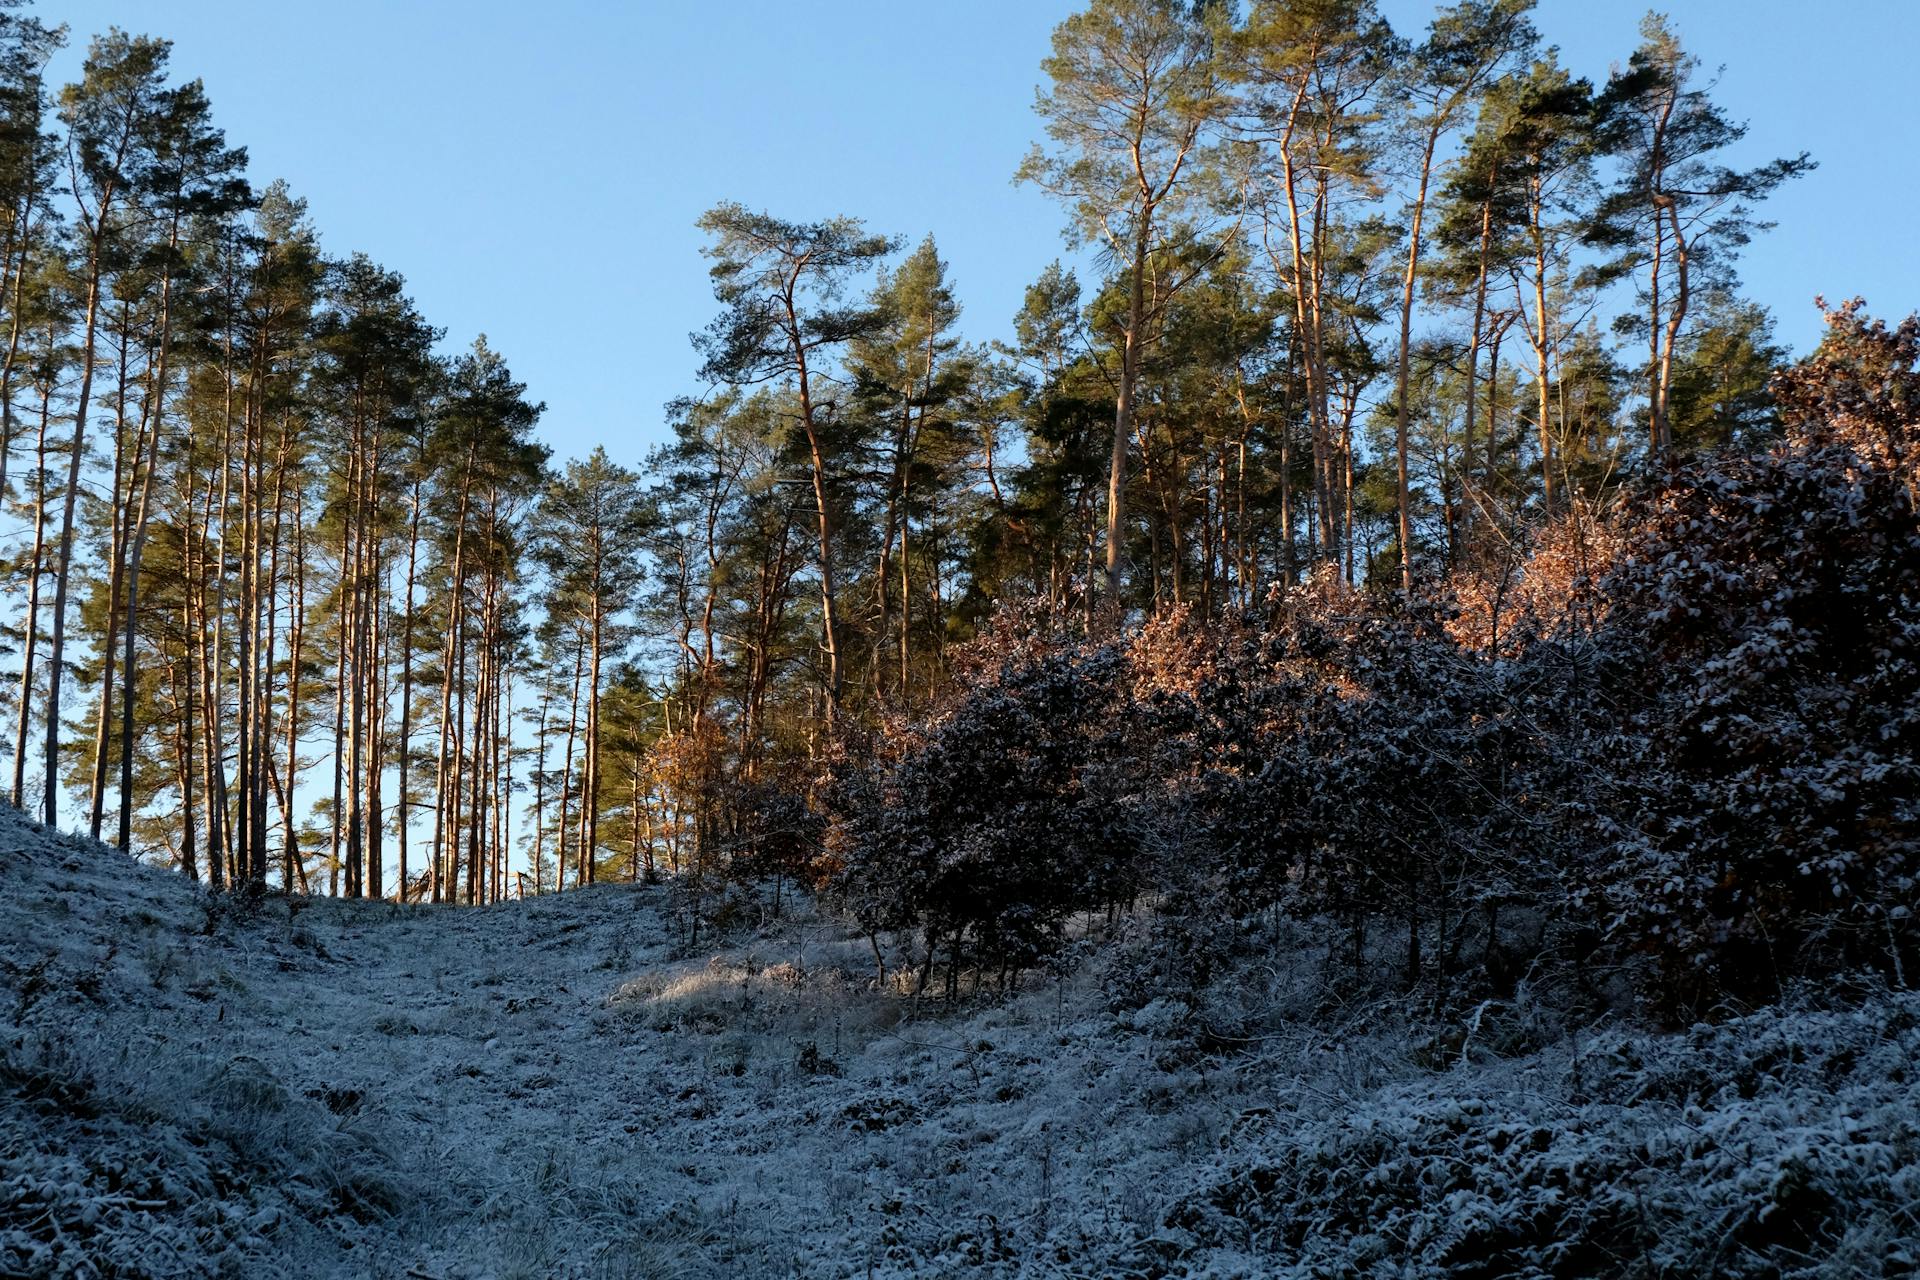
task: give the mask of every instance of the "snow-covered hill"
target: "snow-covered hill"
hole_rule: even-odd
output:
[[[953,1007],[875,988],[866,944],[814,915],[738,925],[694,953],[682,945],[668,889],[609,887],[478,911],[269,899],[250,911],[211,901],[175,877],[0,812],[0,1276],[654,1277],[1482,1275],[1911,1275],[1920,1248],[1920,998],[1871,993],[1820,1011],[1767,1012],[1678,1036],[1621,1030],[1587,1033],[1502,1059],[1475,1050],[1490,1037],[1479,1024],[1420,1046],[1373,1009],[1338,1028],[1276,1014],[1242,1044],[1196,1043],[1196,1011],[1166,998],[1132,1009],[1109,998],[1108,951],[1085,946],[1077,969]],[[1278,989],[1290,966],[1259,968]]]

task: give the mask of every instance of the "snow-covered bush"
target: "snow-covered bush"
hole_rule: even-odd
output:
[[[1366,963],[1369,928],[1385,923],[1404,940],[1403,979],[1411,986],[1434,964],[1443,972],[1458,967],[1470,927],[1552,870],[1529,835],[1531,799],[1514,786],[1530,745],[1508,711],[1498,673],[1450,640],[1435,610],[1371,603],[1353,595],[1333,603],[1310,592],[1305,600],[1285,603],[1263,638],[1269,677],[1255,687],[1259,767],[1220,782],[1214,836],[1250,907],[1272,898],[1299,914],[1345,921],[1356,971]]]
[[[1817,354],[1778,383],[1789,439],[1766,456],[1705,459],[1633,505],[1620,557],[1601,585],[1610,613],[1598,639],[1606,652],[1611,711],[1633,757],[1600,750],[1626,798],[1623,834],[1603,847],[1607,903],[1624,935],[1667,960],[1666,995],[1681,999],[1769,995],[1797,969],[1864,963],[1909,970],[1916,960],[1914,911],[1920,874],[1920,522],[1914,503],[1915,442],[1920,440],[1920,383],[1914,322],[1892,331],[1864,320],[1853,305],[1830,315],[1831,333]]]
[[[1063,922],[1072,912],[1126,898],[1133,893],[1137,849],[1117,811],[1104,761],[1116,744],[1106,718],[1123,686],[1124,657],[1116,648],[1084,647],[1061,650],[1005,673],[915,732],[915,744],[895,761],[882,760],[869,778],[842,785],[838,794],[847,806],[834,849],[844,866],[833,882],[838,894],[871,931],[918,929],[924,938],[920,984],[944,953],[951,988],[962,966],[1005,972],[1029,966],[1058,946]]]
[[[1602,975],[1630,968],[1665,1010],[1707,1010],[1723,997],[1770,998],[1791,975],[1876,964],[1898,979],[1920,965],[1914,913],[1920,876],[1920,471],[1920,324],[1876,326],[1851,306],[1832,314],[1829,340],[1776,387],[1787,437],[1764,456],[1702,455],[1612,512],[1577,507],[1534,531],[1498,579],[1464,576],[1439,600],[1350,590],[1326,566],[1247,617],[1202,620],[1179,610],[1097,643],[1058,633],[1036,610],[1014,610],[957,658],[962,679],[933,716],[889,728],[864,769],[842,770],[832,832],[838,886],[871,934],[921,932],[923,974],[943,947],[954,965],[1027,966],[1050,951],[1068,914],[1151,895],[1163,918],[1152,935],[1202,985],[1222,928],[1278,911],[1341,933],[1328,975],[1369,984],[1423,985],[1444,1003],[1503,996],[1525,975],[1602,1003],[1619,993]]]

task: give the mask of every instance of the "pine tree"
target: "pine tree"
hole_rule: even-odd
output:
[[[148,271],[158,277],[147,381],[142,397],[142,417],[149,419],[144,460],[139,462],[140,485],[127,562],[121,714],[118,847],[131,851],[137,675],[135,641],[140,625],[140,581],[154,499],[154,480],[161,463],[160,441],[167,428],[167,404],[177,320],[174,299],[182,284],[193,286],[186,245],[194,224],[217,223],[233,216],[252,199],[243,177],[245,152],[227,148],[223,134],[212,125],[209,105],[197,80],[168,92],[155,132],[155,156],[144,195],[163,231],[149,252]]]
[[[1592,175],[1604,141],[1591,84],[1564,71],[1551,51],[1522,76],[1507,83],[1494,110],[1508,113],[1499,137],[1507,155],[1500,176],[1509,189],[1503,200],[1515,220],[1502,230],[1519,242],[1519,251],[1508,259],[1518,326],[1535,356],[1534,385],[1542,506],[1549,516],[1556,510],[1556,480],[1563,479],[1554,440],[1552,404],[1553,362],[1567,329],[1549,301],[1558,279],[1564,282],[1569,252],[1582,233],[1593,209]]]
[[[432,902],[456,901],[460,883],[460,837],[467,836],[467,898],[479,902],[482,887],[477,881],[482,817],[489,802],[480,769],[486,758],[479,739],[500,722],[488,719],[487,695],[495,692],[508,629],[505,593],[513,586],[519,519],[543,476],[547,449],[530,438],[545,405],[526,400],[525,389],[483,337],[453,365],[441,405],[434,451],[440,483],[434,496],[437,551],[447,587],[435,612],[442,634],[429,892]],[[462,828],[463,803],[468,821]]]
[[[1642,44],[1608,82],[1600,102],[1611,148],[1624,157],[1620,186],[1603,203],[1588,238],[1604,243],[1632,243],[1631,261],[1646,269],[1644,334],[1648,347],[1649,456],[1658,463],[1674,446],[1670,404],[1677,354],[1695,296],[1706,289],[1729,287],[1733,259],[1759,227],[1751,207],[1788,181],[1816,167],[1806,153],[1743,170],[1720,164],[1714,156],[1744,139],[1747,126],[1733,120],[1709,96],[1714,85],[1697,83],[1699,60],[1686,51],[1666,16],[1650,12],[1641,23]]]
[[[65,643],[76,512],[92,403],[101,312],[107,301],[109,275],[118,267],[127,223],[120,215],[122,205],[134,199],[152,162],[151,124],[159,113],[169,46],[167,42],[115,32],[95,40],[84,63],[82,80],[62,89],[59,112],[66,131],[68,186],[76,215],[75,244],[83,300],[79,376],[55,565],[44,754],[45,783],[44,816],[48,826],[57,826],[62,690],[66,659]]]
[[[1107,499],[1105,583],[1108,596],[1117,598],[1123,574],[1128,452],[1132,436],[1135,390],[1155,313],[1197,273],[1193,268],[1164,275],[1149,269],[1151,261],[1190,242],[1207,210],[1199,198],[1210,166],[1209,132],[1226,107],[1213,34],[1200,12],[1175,0],[1095,0],[1088,9],[1065,20],[1053,34],[1053,54],[1042,64],[1052,83],[1035,101],[1057,150],[1034,149],[1019,171],[1020,180],[1033,181],[1070,207],[1076,238],[1099,246],[1123,272],[1128,297],[1121,337]]]
[[[1401,294],[1396,382],[1395,450],[1397,477],[1397,536],[1402,590],[1411,591],[1413,583],[1412,530],[1408,488],[1408,405],[1412,317],[1421,264],[1423,228],[1440,141],[1471,108],[1477,97],[1511,57],[1531,46],[1537,36],[1526,16],[1534,0],[1468,0],[1437,13],[1425,42],[1412,51],[1402,69],[1398,94],[1403,97],[1420,141],[1415,174],[1415,190],[1409,209],[1408,246]]]
[[[641,546],[649,516],[638,476],[612,463],[600,447],[583,462],[570,462],[548,485],[534,517],[533,545],[549,575],[548,612],[565,617],[585,649],[584,722],[576,883],[584,886],[595,879],[603,782],[604,732],[601,720],[603,670],[619,661],[628,630],[617,622],[639,583]]]
[[[737,204],[721,204],[702,217],[700,227],[714,240],[707,249],[716,298],[727,308],[697,341],[705,360],[701,375],[711,381],[743,385],[772,381],[790,389],[794,397],[793,422],[804,439],[815,502],[825,670],[821,682],[829,724],[838,713],[846,677],[836,580],[839,469],[846,464],[833,447],[834,406],[823,394],[831,384],[833,351],[874,330],[879,318],[868,308],[839,302],[848,281],[897,248],[893,239],[866,233],[857,219],[841,218],[815,223],[794,223],[751,212]]]
[[[418,481],[419,459],[406,451],[418,448],[436,373],[431,348],[440,335],[422,319],[404,293],[404,280],[357,255],[331,268],[329,307],[314,338],[319,359],[312,391],[326,405],[334,436],[330,513],[342,550],[336,594],[337,680],[350,691],[344,741],[332,747],[346,789],[343,838],[348,895],[382,897],[384,819],[381,788],[388,753],[386,733],[391,611],[384,584],[390,579],[393,533],[402,525],[398,493],[388,477],[395,460]],[[410,672],[410,635],[402,635],[403,665]],[[411,581],[400,608],[411,622]],[[403,676],[403,699],[410,698],[410,678]],[[409,555],[417,554],[417,539],[409,538]],[[417,529],[417,511],[409,513],[408,524]]]
[[[1315,0],[1311,3],[1273,3],[1256,4],[1228,44],[1239,97],[1234,107],[1242,137],[1257,149],[1261,167],[1256,177],[1263,246],[1275,277],[1282,282],[1294,306],[1293,337],[1305,395],[1312,459],[1313,540],[1321,557],[1338,563],[1345,545],[1345,497],[1351,481],[1350,453],[1335,422],[1332,357],[1345,338],[1338,302],[1327,293],[1331,232],[1343,219],[1341,204],[1377,195],[1377,94],[1392,69],[1397,42],[1371,0]]]
[[[882,652],[890,636],[893,610],[892,571],[899,571],[898,695],[901,705],[911,701],[914,598],[910,544],[914,511],[938,500],[922,491],[922,482],[937,483],[928,462],[933,437],[950,429],[954,403],[969,381],[972,363],[954,359],[960,342],[951,333],[961,313],[933,240],[930,236],[894,270],[883,275],[872,297],[874,311],[884,318],[878,331],[852,342],[847,363],[865,412],[875,422],[880,454],[880,515],[877,558],[873,572],[874,612],[869,672],[875,695],[883,700],[887,682]]]

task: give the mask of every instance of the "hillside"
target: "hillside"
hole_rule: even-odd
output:
[[[584,1276],[1704,1274],[1907,1275],[1920,1253],[1919,997],[1881,992],[1830,1008],[1764,1013],[1675,1036],[1612,1029],[1501,1058],[1486,1047],[1518,1036],[1521,1009],[1488,1009],[1449,1036],[1416,1035],[1363,1008],[1341,1026],[1290,1015],[1287,956],[1208,998],[1261,1005],[1267,1030],[1248,1044],[1202,1047],[1210,1009],[1161,999],[1131,1010],[1108,995],[1119,959],[1095,958],[1001,1000],[983,993],[957,1007],[873,990],[865,946],[814,915],[742,927],[695,953],[679,945],[669,889],[614,887],[473,911],[269,898],[249,913],[87,842],[57,836],[0,812],[0,968],[6,1021],[0,1124],[0,1275],[575,1277]]]

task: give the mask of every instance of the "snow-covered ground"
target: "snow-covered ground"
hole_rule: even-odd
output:
[[[876,988],[867,945],[819,915],[750,921],[687,948],[668,888],[613,886],[477,911],[268,899],[250,913],[212,902],[181,880],[0,812],[0,1276],[786,1277],[945,1276],[1897,1275],[1915,1272],[1920,1227],[1920,998],[1888,992],[1666,1036],[1627,1029],[1571,1035],[1498,1057],[1500,1009],[1440,1036],[1414,1036],[1365,1009],[1340,1026],[1288,1014],[1297,968],[1280,956],[1239,978],[1238,1041],[1220,1041],[1210,1011],[1169,999],[1116,1001],[1115,948],[1083,947],[1080,964],[1004,997],[983,992],[955,1006]]]

